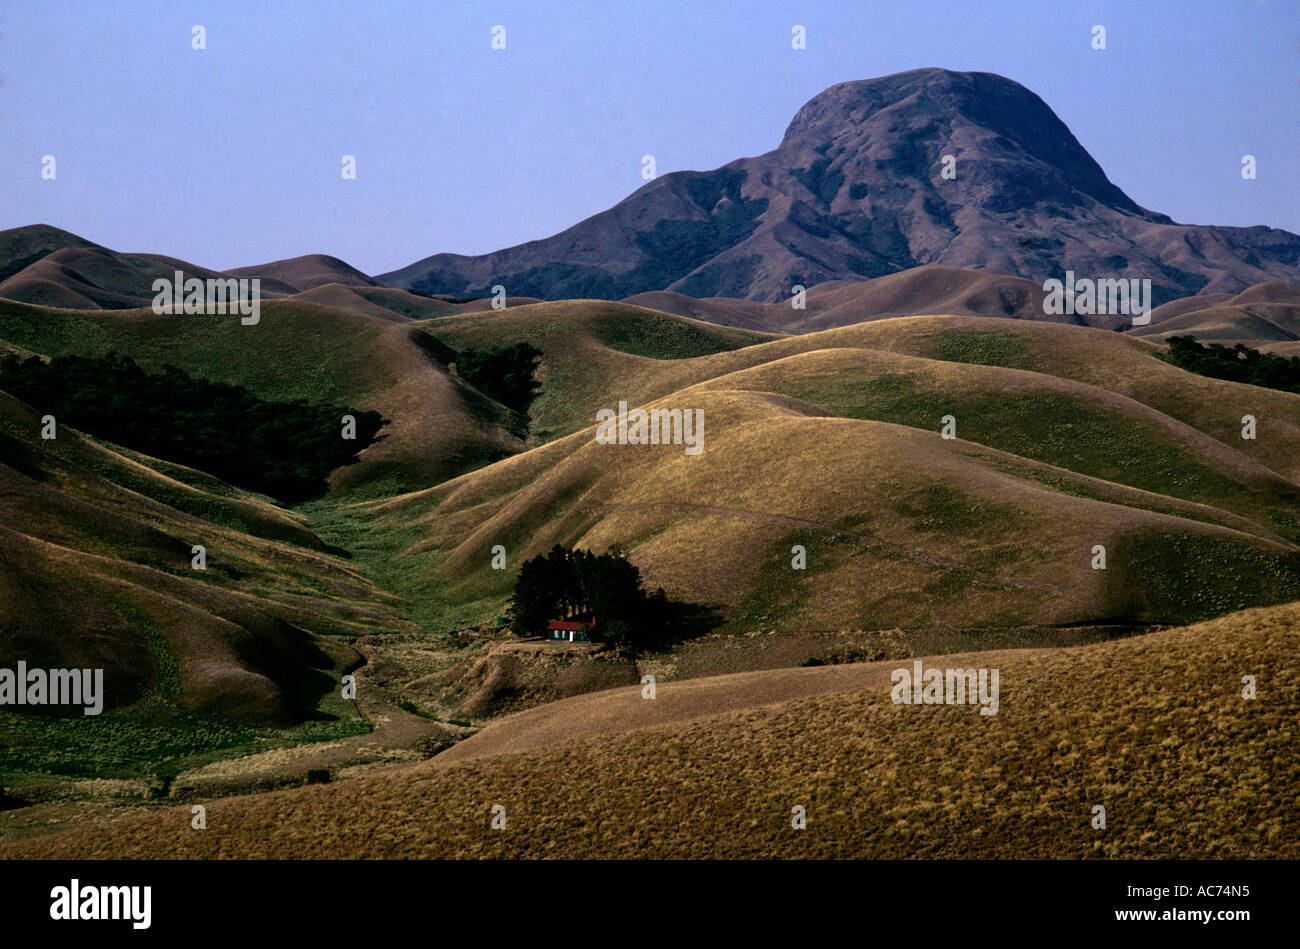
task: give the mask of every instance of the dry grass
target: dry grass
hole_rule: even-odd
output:
[[[709,355],[737,351],[772,338],[770,334],[743,331],[629,305],[599,301],[558,301],[515,307],[506,310],[450,316],[421,324],[426,331],[458,350],[526,342],[542,351],[540,373],[541,393],[530,409],[533,443],[544,442],[586,427],[597,410],[625,398],[634,404],[656,398],[715,374],[718,364]]]
[[[574,301],[432,320],[419,326],[457,348],[529,341],[545,352],[534,437],[552,442],[443,482],[511,448],[500,411],[429,356],[409,324],[292,301],[269,301],[248,347],[198,320],[165,323],[145,312],[57,314],[0,302],[0,338],[38,352],[117,350],[247,385],[265,396],[352,398],[395,419],[385,438],[334,480],[354,497],[421,489],[343,508],[336,497],[290,513],[200,474],[77,437],[40,445],[35,415],[1,398],[1,551],[0,594],[19,598],[27,642],[58,646],[65,665],[116,664],[125,684],[147,691],[147,676],[128,677],[170,655],[187,704],[277,716],[304,647],[327,676],[356,657],[325,637],[369,637],[377,732],[295,750],[258,747],[240,763],[194,759],[176,775],[178,792],[213,795],[292,782],[308,764],[336,772],[397,766],[340,786],[215,803],[208,834],[191,836],[185,811],[8,852],[161,855],[892,856],[1295,855],[1281,835],[1292,732],[1277,703],[1233,704],[1235,675],[1256,670],[1278,689],[1294,675],[1295,606],[1122,642],[978,657],[1003,668],[1004,711],[991,721],[967,709],[898,709],[882,697],[892,663],[786,670],[684,682],[687,674],[798,663],[818,653],[897,656],[997,644],[1082,642],[1088,634],[1042,631],[1069,624],[1185,622],[1300,596],[1300,427],[1300,397],[1193,376],[1152,358],[1152,345],[1111,332],[1011,321],[915,316],[777,340],[616,304]],[[470,703],[484,716],[591,687],[628,670],[559,670],[514,657],[471,668],[454,640],[411,637],[496,616],[514,573],[489,569],[491,546],[505,544],[511,567],[554,544],[627,548],[652,589],[726,607],[728,633],[783,632],[768,644],[721,637],[650,660],[662,689],[654,704],[620,690],[548,705],[498,723],[427,765],[403,765],[456,732],[427,718]],[[705,452],[593,443],[593,412],[619,402],[705,410]],[[1098,836],[1086,827],[1092,802],[1110,809],[1113,831]],[[187,569],[190,543],[208,546],[211,568],[198,579]],[[487,807],[506,803],[512,830],[488,834]],[[790,806],[810,807],[810,831],[787,831]],[[352,563],[330,554],[313,529],[357,553]],[[1259,441],[1240,441],[1239,417],[1260,418]],[[939,416],[958,416],[958,441],[937,435]],[[1108,570],[1090,569],[1093,544],[1107,545]],[[808,570],[789,568],[794,544],[808,548]],[[269,649],[289,662],[249,667]],[[419,700],[418,717],[396,709],[409,696]]]
[[[1161,462],[1181,457],[1204,490],[1187,501],[1058,468],[912,427],[830,416],[827,409],[767,391],[719,391],[699,386],[650,404],[703,409],[706,419],[705,452],[690,458],[677,446],[596,445],[590,429],[424,492],[372,506],[373,532],[388,535],[411,571],[438,571],[449,598],[508,597],[509,576],[490,569],[490,547],[502,543],[514,564],[557,543],[602,550],[616,542],[628,549],[651,587],[661,585],[676,598],[725,605],[735,629],[834,629],[976,625],[1004,626],[1110,622],[1178,622],[1261,602],[1277,602],[1300,595],[1297,548],[1279,536],[1267,493],[1286,517],[1285,484],[1274,473],[1204,437],[1112,393],[1085,391],[1140,435],[1179,441]],[[1132,599],[1132,587],[1145,576],[1181,591],[1199,569],[1224,593],[1198,615]],[[1156,577],[1148,560],[1185,538],[1207,550],[1183,553],[1188,578]],[[1089,567],[1094,543],[1119,552],[1102,572]],[[809,550],[808,570],[790,570],[791,547],[798,543]],[[782,362],[825,367],[821,353]],[[971,377],[1017,374],[977,367]],[[983,381],[991,392],[1004,378]],[[778,380],[751,383],[775,389]],[[1041,386],[1041,376],[1018,373]]]
[[[430,332],[456,346],[527,340],[542,349],[545,390],[535,406],[536,430],[548,437],[568,434],[589,426],[597,408],[615,405],[620,398],[632,404],[647,403],[683,388],[798,354],[830,349],[867,350],[1027,370],[1113,392],[1202,432],[1290,479],[1300,477],[1300,398],[1293,395],[1194,375],[1153,358],[1156,347],[1145,340],[1102,330],[1033,321],[956,316],[919,316],[880,320],[763,342],[760,334],[696,323],[718,338],[713,350],[683,350],[690,358],[646,359],[609,345],[610,325],[627,334],[627,326],[641,324],[653,335],[655,326],[670,325],[677,331],[690,321],[631,306],[590,301],[566,301],[515,308],[499,313],[461,315],[422,324]],[[1255,442],[1240,439],[1241,415],[1249,413],[1260,419],[1261,435]],[[952,393],[960,399],[964,382],[958,378]]]
[[[1300,535],[1300,397],[1191,375],[1152,357],[1153,345],[1102,330],[1022,321],[934,316],[884,320],[669,361],[636,357],[608,346],[609,326],[624,326],[633,307],[579,301],[519,308],[494,317],[505,338],[521,334],[548,352],[543,367],[566,381],[541,400],[548,426],[573,434],[422,492],[351,510],[396,579],[423,577],[413,599],[459,604],[430,610],[429,620],[478,621],[501,608],[508,596],[508,576],[487,569],[489,547],[503,543],[515,564],[557,542],[590,547],[623,544],[650,582],[677,596],[728,606],[736,630],[965,625],[1006,627],[1063,622],[1182,622],[1295,596],[1295,547]],[[676,449],[592,445],[594,410],[619,402],[707,408],[706,452],[688,459]],[[479,315],[427,323],[458,345],[480,342],[489,327]],[[1094,543],[1125,552],[1103,577],[1087,567]],[[797,578],[786,568],[794,543],[815,551],[815,568]],[[934,435],[944,414],[957,416],[959,442],[940,442]],[[1238,437],[1242,414],[1255,414],[1261,425],[1256,442]],[[1163,601],[1124,591],[1134,587],[1176,590]],[[1208,577],[1213,591],[1183,594]],[[924,516],[945,506],[953,516]],[[1147,558],[1164,565],[1151,575]]]
[[[510,740],[492,748],[492,730],[478,738],[485,757],[408,766],[334,785],[213,802],[206,832],[190,831],[188,809],[164,812],[3,847],[5,857],[841,857],[1120,857],[1297,857],[1295,797],[1299,605],[1249,611],[1192,627],[1073,649],[974,655],[960,661],[1001,670],[1001,710],[988,718],[969,706],[900,706],[888,700],[888,664],[733,675],[663,688],[655,706],[627,691],[576,699],[495,726],[538,748],[510,754]],[[1259,699],[1242,700],[1241,675],[1258,676]],[[506,806],[507,830],[489,830],[490,807]],[[592,707],[604,707],[606,733],[591,738]],[[1092,807],[1101,804],[1108,811],[1105,831],[1091,829]],[[807,830],[790,829],[793,806],[808,808]]]

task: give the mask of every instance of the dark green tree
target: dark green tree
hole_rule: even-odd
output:
[[[542,352],[527,342],[521,342],[509,346],[492,348],[481,352],[470,348],[460,352],[456,358],[456,370],[459,375],[494,400],[520,413],[526,413],[541,387],[534,377]]]
[[[650,595],[643,587],[639,571],[617,547],[598,555],[583,549],[571,550],[559,545],[521,564],[514,588],[513,607],[516,631],[527,636],[541,631],[550,620],[595,616],[597,636],[630,652],[666,645],[681,634],[702,634],[717,625],[717,617],[711,609],[669,600],[662,588]]]
[[[1167,339],[1169,350],[1161,358],[1188,371],[1207,376],[1300,394],[1300,358],[1292,356],[1288,358],[1262,352],[1239,343],[1230,349],[1217,342],[1206,346],[1197,342],[1194,336],[1172,336]]]
[[[145,372],[131,358],[111,352],[103,357],[57,356],[47,364],[35,356],[23,360],[12,354],[0,361],[0,388],[39,411],[92,435],[153,456],[205,471],[231,483],[293,504],[324,492],[329,472],[354,460],[357,453],[373,442],[385,421],[379,413],[298,400],[280,403],[261,399],[243,388],[193,377],[178,368],[164,365],[159,372]],[[342,438],[342,416],[354,416],[356,439]]]

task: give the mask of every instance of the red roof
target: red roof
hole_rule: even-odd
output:
[[[594,621],[589,623],[576,621],[554,621],[549,624],[547,628],[551,630],[555,630],[576,631],[589,629],[594,627]]]

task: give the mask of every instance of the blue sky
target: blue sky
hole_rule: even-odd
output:
[[[1113,2],[786,2],[520,3],[71,2],[44,9],[0,9],[0,229],[44,221],[118,250],[168,254],[222,269],[315,252],[334,254],[371,274],[393,269],[435,252],[481,253],[550,235],[614,204],[641,185],[641,155],[654,154],[659,172],[708,168],[774,148],[798,106],[832,83],[929,66],[996,72],[1028,86],[1052,107],[1115,182],[1140,204],[1189,224],[1271,225],[1300,233],[1300,4],[1295,0],[1165,0]],[[1256,155],[1258,179],[1241,180],[1243,154]],[[1092,25],[1107,27],[1107,50],[1090,48]],[[790,49],[794,24],[807,27],[807,50]],[[357,179],[341,179],[341,156],[356,156]],[[195,23],[206,27],[207,50],[190,48]],[[491,50],[492,26],[506,27],[506,50]],[[55,155],[57,179],[41,179],[41,158]]]

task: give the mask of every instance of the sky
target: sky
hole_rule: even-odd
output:
[[[929,66],[998,73],[1029,87],[1055,111],[1116,184],[1139,204],[1183,223],[1280,227],[1300,234],[1300,0],[1124,0],[1117,2],[906,0],[687,2],[295,2],[66,2],[54,7],[0,0],[0,229],[46,222],[118,251],[162,253],[219,270],[312,253],[332,254],[373,275],[440,252],[479,254],[554,234],[611,206],[641,186],[642,155],[654,155],[657,171],[704,170],[775,148],[797,108],[831,84]],[[1256,180],[1242,180],[1242,155],[1255,155]],[[1106,50],[1092,49],[1093,26],[1106,27]],[[355,156],[355,180],[341,175],[344,155]],[[806,30],[806,49],[791,48],[795,25]],[[495,26],[505,28],[505,49],[491,48]],[[193,49],[194,26],[204,29],[206,49]],[[53,181],[41,176],[47,154],[55,157]]]

